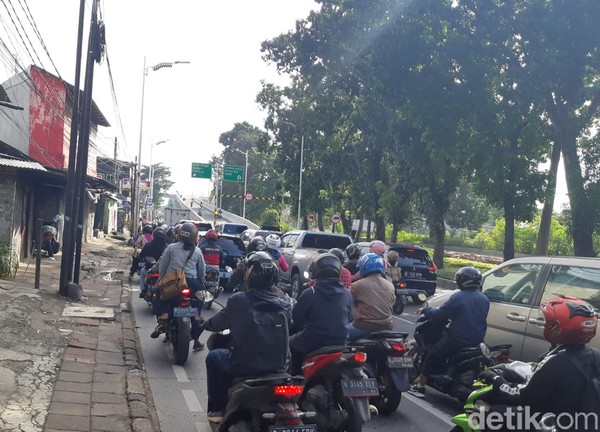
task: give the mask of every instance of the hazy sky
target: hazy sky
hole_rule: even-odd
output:
[[[161,161],[172,169],[175,190],[188,194],[207,195],[210,188],[209,180],[191,178],[191,162],[207,162],[223,148],[217,141],[220,134],[231,129],[236,122],[247,121],[262,128],[264,116],[254,101],[262,80],[284,84],[287,78],[278,76],[273,65],[268,65],[261,59],[260,46],[261,42],[293,29],[297,19],[304,18],[319,5],[312,0],[103,0],[100,5],[106,28],[107,52],[111,65],[125,137],[121,134],[112,100],[106,60],[95,68],[94,99],[111,124],[112,128],[101,128],[98,142],[106,155],[112,157],[114,136],[119,138],[119,158],[132,161],[138,153],[144,55],[149,67],[161,62],[188,61],[192,63],[148,72],[146,77],[142,151],[142,163],[149,164],[151,143],[169,139],[167,143],[154,146],[153,162]],[[4,0],[9,8],[14,7],[42,60],[41,66],[53,73],[56,71],[36,38],[21,5],[28,5],[53,61],[63,79],[73,83],[79,0]],[[4,4],[0,4],[0,37],[17,56],[25,67],[33,62],[9,18]],[[0,82],[13,75],[15,70],[0,48]],[[555,209],[560,209],[567,200],[561,164]],[[91,0],[87,0],[86,24],[90,16]]]

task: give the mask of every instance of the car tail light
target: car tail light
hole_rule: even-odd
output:
[[[277,396],[282,396],[285,398],[293,398],[302,394],[303,390],[303,385],[282,385],[274,387],[274,394]]]
[[[389,342],[389,343],[391,347],[395,352],[397,354],[404,353],[407,349],[407,345],[404,343],[393,342]]]
[[[399,285],[400,288],[402,289],[406,289],[407,285],[405,282],[401,282]]]
[[[321,368],[330,363],[339,359],[344,354],[341,352],[336,352],[334,353],[326,354],[314,356],[307,359],[303,362],[302,366],[302,370],[303,374],[306,378],[310,378]]]
[[[356,352],[358,353],[354,353],[353,357],[352,357],[355,362],[360,363],[365,363],[367,359],[367,354],[363,352]]]
[[[413,249],[407,249],[407,252],[409,253],[413,253],[416,251]]]
[[[185,288],[181,291],[181,295],[185,297],[189,297],[191,293],[191,290],[189,288]]]
[[[437,265],[436,267],[435,263],[433,263],[432,266],[431,266],[427,269],[430,271],[436,271],[437,269]]]
[[[155,278],[157,279],[161,276],[157,273],[153,273],[152,275],[151,273],[151,278]]]

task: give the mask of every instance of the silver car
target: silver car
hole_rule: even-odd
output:
[[[485,341],[490,345],[512,343],[511,358],[515,360],[535,361],[549,349],[549,343],[543,338],[544,318],[539,308],[541,303],[559,295],[568,295],[580,298],[590,303],[596,310],[600,309],[600,258],[564,257],[550,257],[543,256],[519,258],[507,261],[484,273],[482,290],[490,299],[491,303],[487,321],[488,327]],[[441,306],[452,293],[452,291],[430,299],[429,306]],[[600,349],[600,335],[596,335],[589,344]]]

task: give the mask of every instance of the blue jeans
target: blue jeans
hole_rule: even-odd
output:
[[[141,292],[145,292],[147,289],[147,287],[145,283],[145,277],[148,271],[145,266],[140,269],[140,290]]]
[[[228,390],[231,384],[232,380],[230,358],[230,351],[227,349],[214,349],[209,352],[206,358],[207,383],[208,403],[207,408],[208,412],[224,411],[228,401]]]
[[[348,341],[350,342],[354,341],[363,337],[366,337],[370,335],[370,332],[364,331],[357,328],[352,324],[349,324],[348,327]]]

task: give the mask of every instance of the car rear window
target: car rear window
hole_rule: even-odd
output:
[[[331,235],[323,234],[315,234],[307,233],[304,238],[302,242],[302,247],[307,248],[327,249],[336,248],[343,250],[352,242],[348,237],[342,236]]]
[[[399,265],[413,265],[417,264],[431,266],[432,262],[430,257],[427,251],[418,249],[394,249],[399,255],[399,260],[398,258]]]
[[[232,234],[237,235],[241,234],[246,230],[249,228],[245,225],[230,224],[226,224],[222,226],[223,233],[228,234]]]
[[[196,226],[197,226],[199,231],[207,231],[211,229],[212,229],[212,225],[209,223],[197,223]]]
[[[245,254],[245,245],[241,239],[237,239],[223,238],[222,237],[217,239],[217,244],[230,255],[235,256],[241,256]]]

